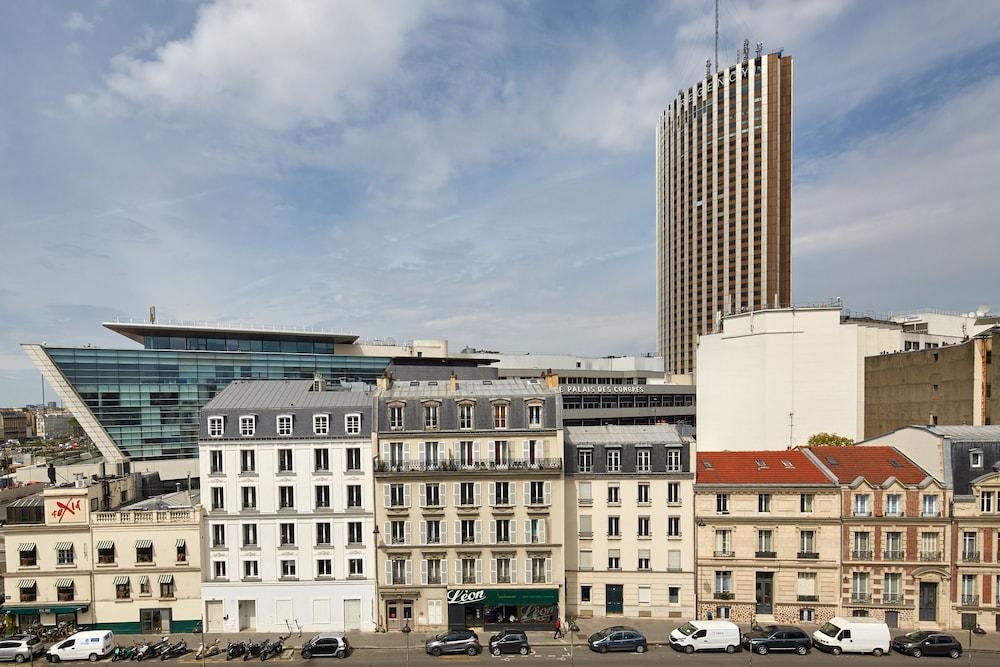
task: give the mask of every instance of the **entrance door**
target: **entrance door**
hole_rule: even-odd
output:
[[[219,633],[223,632],[223,601],[208,601],[206,604],[206,632],[211,633]]]
[[[428,606],[428,624],[434,626],[438,626],[443,624],[442,604],[442,600],[428,600],[427,604]]]
[[[153,634],[170,633],[170,628],[171,610],[168,608],[164,609],[140,609],[140,630],[142,634]]]
[[[623,585],[606,584],[606,614],[619,614],[623,613]]]
[[[344,599],[344,608],[345,630],[361,630],[361,599]]]
[[[256,631],[256,600],[238,600],[238,618],[240,631]]]
[[[412,629],[414,624],[413,621],[413,600],[388,600],[386,603],[386,609],[387,629],[392,630],[401,630],[407,622]]]
[[[919,620],[932,622],[937,620],[937,607],[938,583],[919,582]]]
[[[769,572],[756,572],[756,613],[769,615],[773,613],[773,573]]]
[[[899,627],[898,623],[899,613],[898,611],[885,611],[885,621],[886,625],[890,628],[897,628]]]

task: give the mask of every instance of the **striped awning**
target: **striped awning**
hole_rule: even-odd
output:
[[[164,574],[159,576],[158,582],[161,584],[168,583],[173,583],[173,574]]]
[[[118,586],[119,585],[125,585],[129,584],[129,576],[119,576],[114,579],[114,585]]]
[[[148,539],[143,539],[141,540],[137,540],[135,545],[137,549],[143,549],[152,547],[152,540]]]
[[[19,552],[28,552],[33,551],[37,548],[35,543],[20,543],[18,549]]]
[[[23,579],[19,581],[18,586],[19,589],[28,589],[36,587],[36,579]]]
[[[140,586],[149,583],[149,578],[147,575],[143,575],[139,577],[139,582]]]
[[[176,541],[176,546],[177,548],[181,548],[186,546],[186,543],[185,538],[178,538]]]
[[[56,580],[56,588],[69,588],[74,586],[74,580],[71,578],[65,578]]]
[[[96,545],[98,550],[114,549],[114,541],[110,540],[100,540]]]
[[[73,542],[59,542],[55,545],[57,550],[69,550],[73,548]]]

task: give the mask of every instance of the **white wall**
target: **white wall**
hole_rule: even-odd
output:
[[[305,632],[337,631],[345,629],[345,599],[360,599],[362,631],[374,631],[374,587],[371,583],[338,581],[321,583],[313,582],[267,582],[248,584],[231,583],[225,584],[203,583],[202,588],[203,606],[206,602],[221,600],[223,604],[223,632],[234,633],[239,631],[239,600],[254,600],[256,607],[256,632],[287,632],[289,623],[293,632],[297,632],[296,620]]]

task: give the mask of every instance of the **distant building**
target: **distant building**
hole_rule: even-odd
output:
[[[24,440],[31,434],[29,417],[24,411],[9,409],[0,410],[0,439],[6,440],[11,439]]]
[[[72,425],[75,423],[71,414],[67,411],[44,411],[35,414],[35,435],[42,439],[66,438],[70,436],[72,432]]]

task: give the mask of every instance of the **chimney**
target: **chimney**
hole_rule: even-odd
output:
[[[558,374],[554,373],[551,369],[547,369],[543,375],[543,377],[546,381],[547,387],[550,389],[557,389],[559,385],[559,379]]]
[[[391,389],[393,380],[391,372],[386,371],[379,377],[377,381],[377,385],[379,389],[385,391]]]
[[[453,392],[457,391],[458,385],[457,376],[454,370],[451,370],[449,378],[449,391]]]
[[[321,373],[314,373],[312,390],[320,392],[325,391],[325,380]]]

